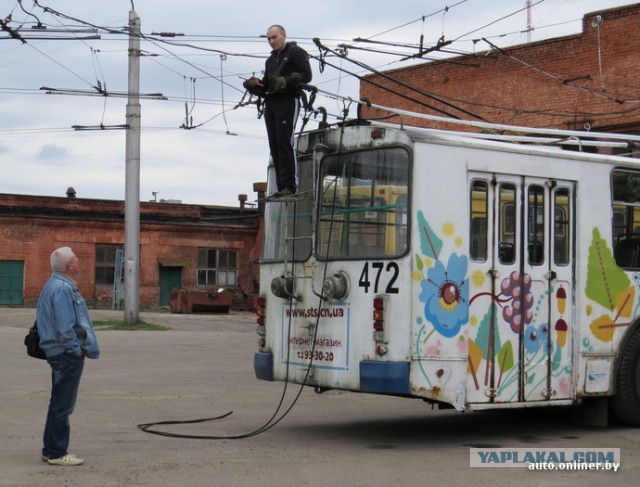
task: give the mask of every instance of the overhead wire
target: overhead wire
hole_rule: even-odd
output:
[[[444,100],[430,92],[401,81],[392,77],[369,66],[362,62],[351,59],[344,55],[323,45],[318,38],[316,43],[319,49],[333,54],[369,71],[374,74],[386,80],[408,89],[416,93],[443,104],[447,107],[452,108],[480,120],[480,116]],[[459,119],[460,117],[430,104],[421,101],[390,88],[369,78],[352,73],[329,63],[321,56],[311,56],[326,64],[330,65],[336,69],[339,69],[365,82],[413,102],[431,109],[439,113]]]
[[[38,27],[39,26],[43,25],[42,24],[37,16],[30,11],[27,11],[22,4],[22,0],[17,0],[17,6],[19,6],[23,12],[29,16],[33,17],[36,19]],[[33,11],[33,7],[32,5],[32,9]],[[15,6],[14,9],[15,11]]]
[[[600,26],[602,22],[602,15],[597,15],[592,22],[592,27],[596,28],[597,32],[597,42],[598,58],[599,76],[602,90],[605,90],[603,73],[602,60],[602,51],[600,31]]]
[[[465,100],[457,99],[443,95],[437,95],[443,99],[454,100],[459,103],[468,105],[490,107],[514,111],[516,113],[535,113],[547,115],[549,111],[537,110],[529,110],[502,106],[500,107],[487,104],[477,103],[470,102]],[[619,103],[624,102],[635,102],[635,100],[624,100],[608,95],[603,95],[591,89],[581,87],[558,77],[545,72],[541,70],[545,75],[553,77],[558,81],[563,82],[563,84],[575,87],[586,91],[593,94]],[[501,49],[494,44],[483,38],[486,42],[492,44],[490,45],[497,50]],[[488,25],[513,15],[512,13],[508,16],[502,17]],[[535,67],[520,60],[524,64],[533,69],[535,69]],[[504,55],[510,55],[502,50],[500,50]],[[633,108],[624,112],[628,113],[636,108]],[[577,115],[573,111],[571,115]],[[602,112],[596,112],[596,114],[602,114]],[[615,113],[620,113],[620,111],[616,111]],[[352,45],[350,48],[354,48]],[[540,3],[539,1],[536,5]]]
[[[619,103],[624,103],[625,101],[607,94],[605,89],[602,87],[602,92],[589,88],[577,85],[575,83],[573,78],[564,78],[549,72],[515,56],[487,40],[483,39],[488,44],[495,50],[510,59],[546,77],[554,80],[560,83],[564,86],[568,86],[585,92],[602,99]],[[582,77],[576,77],[575,79],[578,79]]]
[[[524,7],[504,16],[501,17],[481,26],[470,31],[455,38],[454,42],[473,33],[480,31],[488,27],[500,22],[504,20],[520,13],[527,10],[527,6]],[[546,0],[539,0],[532,4],[532,7],[540,4]]]
[[[424,15],[418,18],[389,29],[374,35],[368,37],[367,39],[372,39],[372,38],[381,36],[421,21],[424,22],[425,19],[439,14],[447,11],[453,8],[465,3],[470,0],[461,0],[456,3],[452,5],[444,7],[427,15]]]
[[[220,77],[221,81],[220,86],[221,92],[221,97],[223,108],[222,114],[226,129],[228,135],[235,135],[230,132],[226,116],[226,110],[223,109],[225,104],[224,99],[224,82],[221,82],[224,78],[223,63],[227,59],[226,55],[222,54],[220,56]]]
[[[452,8],[466,2],[468,0],[464,0],[453,5],[439,10],[427,16],[423,16],[415,21],[423,20],[423,23],[425,18],[442,13],[444,23],[444,15]],[[96,25],[56,11],[47,7],[48,10],[66,18],[98,28],[105,28]],[[149,36],[143,36],[148,40],[155,42],[160,42],[173,45],[180,45],[190,47],[196,47],[190,44],[177,43],[163,39],[155,39]],[[520,9],[510,14],[502,17],[478,29],[475,29],[470,32],[475,32],[482,28],[488,26],[512,16],[520,12],[525,9]],[[414,22],[410,22],[371,37],[375,37],[402,27]],[[182,57],[172,53],[176,57],[184,62],[186,62],[196,69],[198,69],[193,63],[189,63],[182,58]],[[209,76],[220,81],[215,75],[202,71]],[[221,52],[220,50],[204,48],[206,51]],[[243,54],[224,52],[228,55],[246,55]],[[229,85],[234,89],[240,91],[235,85]],[[533,5],[537,5],[545,0],[540,0]],[[109,29],[108,32],[116,32],[112,29]],[[117,31],[118,34],[123,34],[123,31]],[[468,35],[468,33],[459,37],[459,38]],[[261,58],[265,56],[257,56]],[[37,1],[35,3],[39,5]]]
[[[510,17],[520,12],[525,9],[520,9],[510,14],[502,17],[495,20],[488,24],[485,24],[482,28],[475,29],[466,34],[462,36],[458,37],[458,39],[463,37],[471,33],[476,32],[481,29],[494,24],[500,21]],[[443,39],[444,37],[444,17],[448,11],[448,7],[442,10],[443,16],[443,23],[442,27]],[[377,75],[383,77],[391,81],[392,77],[386,77],[380,73],[374,72],[372,68],[366,67]],[[437,95],[440,97],[440,101],[444,99],[452,100],[452,98],[450,97]],[[468,103],[470,106],[474,103],[469,103],[464,100],[459,100],[458,98],[457,102],[463,104]],[[384,51],[385,54],[397,54],[394,52],[388,51]],[[381,51],[377,50],[363,48],[363,50],[375,51],[379,52]],[[365,78],[360,78],[361,82],[362,81],[368,82],[369,80]],[[514,112],[519,112],[520,110],[512,108],[506,108],[516,111]],[[534,4],[535,5],[541,4],[540,3],[545,0],[541,0]],[[358,48],[360,47],[354,46],[344,46],[351,48]],[[387,43],[387,44],[396,45],[396,46],[399,44]],[[359,41],[361,39],[355,39]],[[363,41],[367,41],[364,38]],[[474,104],[477,106],[479,104]],[[460,108],[459,106],[455,108]],[[346,56],[343,57],[346,58]]]
[[[66,19],[85,25],[91,26],[95,28],[102,29],[111,34],[128,35],[128,33],[123,31],[97,25],[62,13],[47,7],[43,7],[35,0],[34,4],[55,16],[59,16]],[[204,50],[208,52],[223,52],[227,55],[246,55],[246,53],[231,53],[215,49],[204,48],[187,43],[178,43],[164,39],[158,39],[153,36],[141,36],[156,46],[160,44],[178,46],[184,46],[190,48],[195,48]],[[421,95],[438,97],[434,101],[450,103],[455,110],[464,110],[458,105],[465,104],[468,106],[492,106],[486,104],[474,103],[442,95],[436,95],[423,89],[423,92],[418,91]],[[450,9],[466,2],[468,0],[464,0],[455,4],[428,15],[429,16],[423,16],[416,20],[388,30],[370,37],[369,40],[402,27],[421,20],[424,28],[424,20],[428,17],[442,13],[442,32],[444,35],[444,23],[445,17]],[[165,47],[159,46],[175,59],[188,65],[198,70],[207,76],[222,83],[225,82],[224,78],[215,75],[186,60],[184,55],[174,53]],[[344,69],[343,64],[346,60],[353,61],[345,56],[340,56],[340,66],[333,66],[340,74],[340,82],[345,74],[355,77],[361,81],[369,82],[371,81],[360,75]],[[519,9],[511,14],[501,17],[481,27],[456,38],[458,40],[485,27],[489,26],[514,15],[525,9]],[[493,106],[495,108],[511,110],[515,113],[534,113],[547,114],[551,112],[540,110],[525,110],[515,107],[503,107]],[[354,63],[362,68],[364,72],[371,72],[374,74],[381,74],[375,69],[368,66],[363,63]],[[251,41],[252,36],[227,36],[228,39],[244,38]],[[217,116],[222,115],[226,122],[226,109],[209,120],[213,120]],[[440,113],[455,117],[455,115],[445,110],[441,110]],[[227,84],[238,92],[242,92],[236,85]],[[411,102],[420,102],[413,97],[407,97]],[[437,109],[437,107],[430,106],[429,104],[422,104],[432,109]],[[398,90],[391,89],[391,93],[398,94]],[[390,75],[387,81],[395,82]],[[251,57],[260,57],[264,58],[266,56],[251,55]],[[404,88],[413,90],[414,87],[404,86]],[[637,102],[637,100],[626,100],[630,102]],[[534,5],[540,4],[543,0],[541,0]],[[360,50],[360,47],[351,46]],[[399,51],[397,55],[403,55]],[[164,66],[170,70],[171,68]],[[162,66],[162,63],[157,63]],[[535,67],[531,66],[532,70]],[[85,79],[84,81],[89,84]]]
[[[182,58],[160,44],[181,45],[181,43],[170,42],[163,39],[159,39],[152,36],[141,35],[141,39],[145,39],[146,41],[150,42],[182,62],[218,81],[222,84],[227,83],[222,78],[214,75],[206,71],[192,63]],[[44,10],[57,16],[95,28],[100,30],[104,30],[112,34],[129,35],[129,33],[102,26],[71,16],[50,8],[41,6],[36,0],[33,2]],[[222,56],[227,56],[226,52],[217,49],[199,48],[211,52],[218,52]],[[183,128],[189,128],[193,125],[187,121]],[[243,92],[234,85],[228,85],[239,92]],[[226,124],[227,122],[225,112],[223,109],[222,114]],[[189,47],[198,49],[198,47],[189,45]],[[227,130],[228,134],[232,134],[229,130],[227,125]],[[236,55],[233,52],[228,55]]]

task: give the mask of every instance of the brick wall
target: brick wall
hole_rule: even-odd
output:
[[[119,201],[43,197],[0,194],[0,260],[24,261],[24,306],[34,306],[42,287],[51,274],[50,255],[55,248],[70,245],[79,258],[82,271],[77,280],[79,291],[95,307],[110,307],[112,302],[112,285],[95,285],[95,263],[96,245],[124,245],[124,203]],[[195,287],[197,283],[197,252],[201,248],[235,249],[238,253],[238,276],[248,275],[258,279],[257,264],[259,249],[261,216],[257,211],[235,208],[153,203],[141,203],[140,246],[140,306],[145,307],[158,306],[160,291],[159,275],[161,262],[181,262],[183,287]],[[238,287],[235,305],[242,306],[244,301],[251,303],[251,296],[244,297]]]
[[[360,96],[374,104],[442,116],[454,116],[469,120],[483,119],[493,123],[581,130],[587,124],[595,130],[640,131],[640,117],[636,109],[640,98],[640,87],[637,81],[640,55],[640,4],[594,12],[584,16],[581,34],[503,49],[494,49],[482,40],[477,43],[478,54],[450,59],[456,63],[440,61],[384,72],[389,76],[423,90],[434,96],[421,95],[377,75],[371,75],[365,78],[418,100],[411,101],[390,93],[365,81],[361,81]],[[405,117],[404,124],[459,130],[470,130],[454,124],[440,124],[418,119]],[[388,115],[383,110],[363,109],[363,117],[378,117]]]

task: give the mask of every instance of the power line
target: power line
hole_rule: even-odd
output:
[[[368,37],[367,40],[371,40],[375,37],[379,37],[390,32],[397,30],[421,21],[423,22],[428,18],[436,15],[440,13],[447,13],[451,9],[460,5],[468,1],[469,0],[462,0],[453,5],[448,6],[431,13],[432,14],[425,15],[413,20],[382,32]]]
[[[170,57],[195,69],[204,74],[209,78],[225,84],[238,92],[243,92],[236,85],[227,83],[222,76],[218,76],[199,66],[186,60],[185,58],[186,54],[177,54],[163,46],[185,47],[191,50],[195,50],[202,51],[206,53],[224,53],[224,55],[238,56],[260,58],[264,58],[267,56],[244,53],[232,53],[217,49],[213,49],[202,46],[195,46],[190,42],[201,42],[195,39],[187,43],[170,41],[164,38],[158,39],[154,36],[159,33],[152,32],[152,35],[141,35],[141,37],[167,53]],[[104,30],[107,34],[112,35],[120,36],[127,33],[126,31],[97,25],[62,13],[47,7],[42,7],[38,2],[34,2],[37,6],[41,8],[47,13],[87,26],[100,30]],[[441,9],[426,16],[423,16],[411,22],[403,24],[365,39],[355,39],[359,42],[371,42],[372,37],[378,37],[416,22],[431,17],[440,13],[445,14],[452,8],[464,3],[469,0],[464,0],[444,9]],[[262,40],[262,36],[226,36],[213,35],[209,36],[200,36],[203,42],[207,40],[214,39],[218,42],[234,42],[240,40],[247,42],[254,42],[258,40]],[[470,106],[481,106],[483,105],[474,103],[428,92],[424,90],[417,92],[425,96],[434,97],[436,101],[446,103],[453,105],[453,102],[459,104],[466,104]],[[461,38],[501,21],[523,11],[525,9],[519,9],[511,14],[501,17],[485,25],[456,38],[459,43]],[[372,72],[376,74],[380,74],[377,69],[372,68],[358,61],[353,61],[343,56],[341,59],[346,59],[361,67],[364,67],[366,72]],[[364,80],[362,76],[331,65],[339,71],[354,77],[362,82]],[[504,107],[494,107],[497,108],[506,109],[521,113],[530,113],[530,111]],[[389,52],[380,52],[380,54],[389,54],[399,56],[406,55],[406,53],[400,52],[395,53]],[[445,58],[442,62],[449,62],[456,63],[455,59],[450,60]],[[192,101],[200,103],[202,101],[194,96]],[[367,50],[368,49],[353,46],[349,47],[355,49]],[[87,84],[92,85],[82,77],[78,75],[77,76]],[[404,43],[403,48],[411,48],[411,45]],[[451,106],[457,110],[465,110],[458,106]],[[441,46],[440,49],[435,49],[435,52],[444,52]],[[174,73],[184,77],[185,75],[173,70]],[[388,80],[397,83],[390,75]],[[224,112],[216,114],[212,119],[224,113]],[[541,4],[544,0],[540,0],[535,5]],[[394,93],[398,94],[397,90],[389,90]],[[437,108],[428,105],[432,110]],[[172,70],[167,65],[165,69]],[[445,112],[442,114],[452,115]],[[381,44],[382,41],[375,41]],[[409,87],[413,90],[416,87]],[[72,72],[66,67],[67,71]],[[411,98],[412,101],[417,101]]]
[[[338,57],[349,61],[368,70],[374,74],[379,76],[400,86],[407,88],[416,93],[443,104],[443,105],[471,116],[477,119],[483,118],[473,113],[458,106],[454,105],[427,91],[396,79],[369,66],[361,62],[353,60],[343,54],[330,49],[322,45],[319,39],[316,42],[320,51],[330,52]],[[356,75],[333,65],[331,66],[335,68],[358,77],[360,80],[373,85],[377,87],[413,102],[431,109],[439,113],[458,119],[459,117],[439,108],[403,94],[403,93],[389,88],[368,78]],[[327,63],[321,53],[320,60],[323,63]]]

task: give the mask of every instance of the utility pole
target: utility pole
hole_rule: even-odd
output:
[[[128,325],[135,324],[139,319],[140,256],[140,150],[141,106],[139,100],[140,68],[140,44],[141,24],[140,19],[135,11],[131,10],[129,14],[129,52],[128,75],[128,102],[126,106],[126,121],[128,127],[126,133],[125,218],[125,260],[124,265],[125,277],[124,323]]]
[[[526,2],[527,14],[527,43],[531,43],[532,38],[532,34],[531,34],[533,29],[532,22],[532,5],[531,0],[527,0]]]

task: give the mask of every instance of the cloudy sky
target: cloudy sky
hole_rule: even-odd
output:
[[[64,196],[69,185],[75,187],[78,197],[121,200],[125,195],[125,131],[117,128],[125,123],[128,83],[128,37],[125,30],[132,7],[140,17],[143,33],[140,88],[142,109],[140,200],[169,199],[186,203],[236,206],[241,192],[254,201],[253,182],[266,180],[268,148],[262,119],[258,119],[255,105],[237,107],[243,96],[242,79],[261,72],[269,47],[263,33],[273,23],[285,25],[289,40],[294,40],[314,56],[320,54],[312,38],[333,49],[346,44],[348,60],[330,57],[322,72],[313,58],[314,84],[327,93],[358,99],[358,81],[351,73],[362,75],[369,73],[351,60],[382,70],[408,65],[402,58],[415,53],[422,35],[425,48],[441,39],[455,41],[446,48],[458,54],[486,50],[482,37],[502,47],[581,32],[584,13],[635,3],[631,0],[531,0],[530,19],[533,30],[527,33],[528,19],[525,0],[379,0],[265,1],[191,0],[81,0],[0,0],[0,20],[22,39],[11,38],[8,32],[0,30],[0,193]],[[324,106],[331,115],[340,115],[347,104],[336,97],[320,94],[314,106]],[[453,54],[436,52],[429,59],[439,59]],[[167,32],[180,34],[174,37],[162,37]]]

